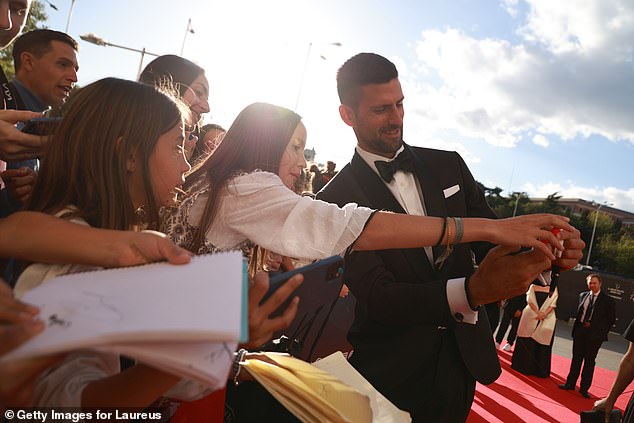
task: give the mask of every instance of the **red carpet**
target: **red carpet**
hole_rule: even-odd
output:
[[[510,368],[512,352],[498,351],[503,375],[492,385],[477,385],[475,398],[467,423],[494,422],[580,422],[579,411],[590,410],[596,399],[606,397],[617,373],[596,367],[589,399],[584,398],[576,391],[566,391],[559,389],[558,385],[564,383],[570,366],[570,359],[552,355],[551,378],[540,378],[521,374]],[[622,410],[626,407],[631,392],[634,388],[634,382],[617,401],[616,406]]]

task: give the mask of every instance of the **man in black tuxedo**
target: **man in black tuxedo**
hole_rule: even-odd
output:
[[[608,333],[616,321],[615,312],[615,304],[613,299],[601,290],[602,281],[598,274],[589,274],[586,279],[589,290],[580,294],[578,311],[572,331],[573,341],[573,357],[566,383],[558,386],[562,389],[570,390],[574,389],[581,370],[580,394],[586,398],[590,398],[588,391],[591,386],[595,364],[595,360],[602,343],[607,340]],[[582,363],[584,369],[581,371]]]
[[[496,345],[505,351],[510,352],[515,341],[521,315],[527,304],[525,294],[521,294],[508,300],[505,305],[502,319],[497,330],[496,339]],[[507,342],[503,347],[501,344],[507,331],[510,323],[511,328],[509,331],[507,338]]]
[[[479,306],[524,293],[534,278],[550,264],[543,254],[534,251],[517,253],[517,249],[497,246],[487,254],[490,244],[460,244],[442,265],[433,263],[444,252],[442,248],[353,252],[347,255],[344,278],[357,300],[355,319],[347,337],[355,349],[350,361],[369,381],[400,408],[410,412],[414,421],[465,421],[475,394],[475,379],[483,383],[492,383],[501,373],[486,312]],[[350,58],[339,70],[337,76],[341,119],[354,129],[358,143],[352,160],[318,193],[318,198],[340,204],[355,202],[364,206],[401,213],[437,216],[495,217],[463,160],[457,153],[409,146],[402,141],[403,114],[403,95],[395,66],[388,60],[376,54],[363,53]],[[582,243],[577,232],[563,243],[568,246],[561,264],[569,268],[581,258]],[[478,261],[484,259],[474,273],[472,251]]]

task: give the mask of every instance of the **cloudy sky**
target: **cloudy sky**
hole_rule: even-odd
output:
[[[334,79],[337,68],[349,57],[364,50],[379,53],[396,62],[405,94],[405,139],[409,144],[455,150],[464,156],[476,178],[487,186],[502,188],[505,192],[524,191],[534,198],[554,194],[607,203],[634,213],[634,54],[634,2],[630,0],[384,0],[251,0],[180,0],[110,0],[106,2],[75,0],[69,32],[74,38],[92,31],[110,42],[159,54],[180,53],[184,43],[183,55],[205,67],[211,84],[211,116],[206,120],[228,126],[242,108],[255,101],[266,101],[296,109],[303,115],[308,129],[308,146],[316,148],[318,161],[335,160],[341,168],[351,157],[355,143],[353,132],[340,121]],[[135,79],[142,55],[113,47],[100,47],[81,41],[79,83],[83,85],[107,76]],[[60,11],[47,8],[50,28],[65,29],[72,0],[51,0]],[[185,35],[189,17],[195,33]]]

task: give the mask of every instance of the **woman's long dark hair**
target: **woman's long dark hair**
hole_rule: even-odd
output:
[[[149,174],[148,163],[159,137],[181,122],[186,108],[180,101],[149,85],[115,78],[105,78],[83,88],[72,98],[61,123],[51,140],[27,209],[53,214],[70,205],[78,207],[75,215],[86,220],[91,226],[110,229],[129,230],[135,222],[135,207],[130,197],[126,159],[133,154],[138,154],[143,175],[146,198],[146,213],[150,224],[158,225],[158,210],[161,205],[156,203]]]
[[[277,174],[282,156],[297,126],[301,120],[301,116],[286,108],[265,103],[254,103],[242,110],[233,123],[215,152],[202,163],[188,176],[186,188],[201,178],[206,178],[210,186],[209,195],[200,224],[193,238],[192,245],[187,247],[192,251],[198,251],[213,221],[216,212],[219,193],[226,185],[227,181],[238,174],[261,170]]]
[[[148,84],[158,86],[173,86],[177,88],[181,98],[187,89],[200,75],[204,75],[205,72],[203,68],[185,58],[175,55],[164,55],[156,58],[146,66],[139,77],[139,81]]]

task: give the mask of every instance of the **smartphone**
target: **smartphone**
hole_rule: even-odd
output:
[[[339,256],[333,256],[331,257],[317,261],[309,265],[286,272],[272,276],[269,281],[269,289],[262,301],[264,301],[269,297],[290,278],[297,274],[301,274],[305,277],[303,282],[294,293],[290,295],[288,302],[295,296],[297,292],[302,293],[306,291],[311,291],[315,289],[323,289],[330,285],[337,284],[341,285],[343,273],[343,258]]]
[[[300,273],[304,276],[304,281],[271,316],[276,316],[282,314],[294,296],[300,296],[300,301],[295,318],[289,327],[277,332],[273,336],[274,340],[265,345],[265,350],[291,353],[294,356],[309,362],[322,358],[339,349],[339,346],[333,346],[331,341],[322,337],[329,322],[330,316],[338,300],[343,283],[344,263],[340,256],[333,256],[295,270],[271,277],[268,297],[293,275]]]
[[[21,129],[22,132],[35,135],[39,135],[43,136],[53,133],[60,123],[62,119],[61,117],[42,117],[40,118],[34,118],[26,122],[24,126]]]

